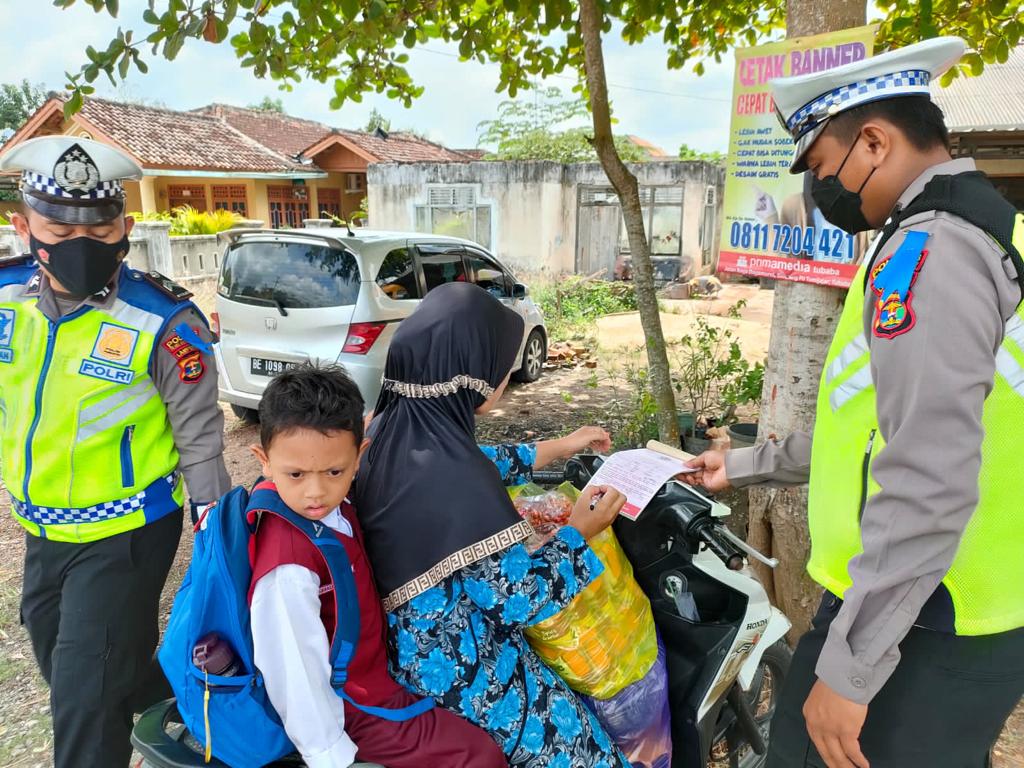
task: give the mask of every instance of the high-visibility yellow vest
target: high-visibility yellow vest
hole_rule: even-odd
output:
[[[183,491],[178,466],[179,458],[164,405],[151,378],[152,356],[170,320],[186,306],[163,294],[133,269],[121,267],[117,297],[107,309],[86,306],[53,323],[37,307],[39,276],[36,266],[30,261],[0,269],[0,458],[4,483],[12,498],[13,515],[30,533],[59,541],[86,543],[140,527],[183,506]]]
[[[1021,515],[1024,483],[1024,308],[1019,308],[1006,324],[1004,341],[999,349],[994,387],[985,402],[983,412],[984,435],[979,483],[979,502],[963,536],[955,559],[943,582],[953,601],[957,635],[990,635],[1024,626],[1024,523]],[[862,552],[860,518],[868,498],[881,490],[871,475],[871,465],[884,444],[878,422],[868,343],[864,333],[865,278],[863,266],[850,288],[823,371],[819,391],[813,443],[808,512],[812,548],[808,570],[813,579],[840,598],[851,585],[848,562]],[[1012,242],[1024,254],[1024,216],[1018,216]]]

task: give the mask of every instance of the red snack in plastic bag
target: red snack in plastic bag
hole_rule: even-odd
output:
[[[572,500],[558,492],[550,492],[540,496],[518,497],[514,500],[514,505],[521,516],[531,524],[537,533],[544,534],[550,534],[556,532],[558,528],[566,524],[573,510],[574,504]]]

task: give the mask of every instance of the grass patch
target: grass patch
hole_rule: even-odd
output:
[[[572,276],[532,290],[532,294],[544,315],[550,341],[585,339],[592,337],[597,319],[606,315],[637,310],[637,301],[633,285],[629,283],[584,278]]]

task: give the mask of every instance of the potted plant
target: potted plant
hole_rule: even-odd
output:
[[[759,398],[764,367],[759,363],[752,366],[743,356],[741,348],[732,329],[713,326],[706,315],[698,315],[693,332],[682,337],[675,351],[674,385],[684,407],[678,415],[683,449],[691,453],[699,453],[709,448],[711,443],[707,435],[707,429],[725,424],[734,418],[736,407]],[[729,309],[729,316],[738,317],[742,302]]]
[[[722,400],[725,410],[719,423],[727,426],[731,446],[736,447],[747,447],[755,444],[758,430],[758,422],[736,422],[735,411],[739,406],[758,401],[762,393],[764,376],[764,365],[759,362],[751,366],[748,361],[742,360],[741,371],[731,380],[725,383],[722,389]]]

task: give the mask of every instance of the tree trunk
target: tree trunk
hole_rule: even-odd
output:
[[[658,408],[658,425],[660,440],[677,447],[679,439],[675,400],[654,282],[654,276],[647,237],[645,233],[637,180],[621,160],[614,145],[607,85],[604,66],[601,34],[603,17],[596,0],[581,0],[579,25],[584,45],[585,74],[594,126],[593,145],[604,170],[619,197],[628,237],[633,266],[633,278],[641,323],[644,332],[652,393]]]
[[[770,346],[761,410],[761,434],[783,437],[795,431],[813,431],[819,378],[844,298],[842,290],[801,283],[780,281],[776,283]],[[782,490],[755,489],[751,492],[749,538],[752,545],[778,558],[781,564],[773,571],[757,564],[756,568],[772,600],[793,622],[792,641],[806,630],[820,598],[821,588],[808,577],[805,570],[810,548],[807,520],[807,488]],[[787,36],[796,37],[829,32],[865,24],[865,6],[863,0],[787,0]]]

